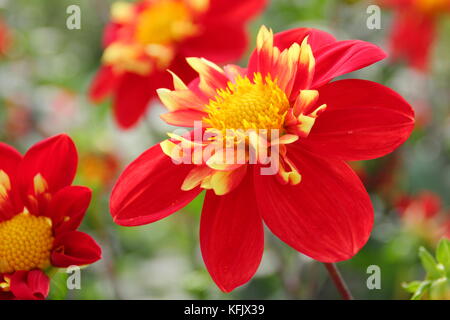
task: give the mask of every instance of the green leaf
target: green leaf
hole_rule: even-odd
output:
[[[411,300],[420,300],[425,293],[429,290],[431,283],[430,281],[423,281],[417,289],[413,296],[412,295]]]
[[[437,280],[432,282],[429,290],[430,292],[430,299],[433,300],[446,300],[450,289],[450,285],[449,280],[446,279],[448,278],[441,278]]]
[[[442,264],[447,271],[448,273],[450,270],[450,240],[445,238],[444,238],[439,241],[436,253],[436,257],[438,262]]]
[[[68,291],[66,283],[67,279],[67,274],[62,270],[58,270],[52,275],[50,284],[51,286],[50,293],[48,299],[51,300],[64,300],[67,295]]]
[[[419,256],[422,262],[422,264],[425,269],[427,273],[427,278],[432,279],[436,279],[441,277],[441,273],[438,267],[438,265],[436,261],[432,255],[423,247],[419,247]]]
[[[422,281],[414,281],[407,283],[403,283],[402,286],[407,292],[414,293],[417,291],[422,283]]]

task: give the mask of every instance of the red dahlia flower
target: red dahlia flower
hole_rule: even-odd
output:
[[[105,28],[104,43],[103,65],[92,83],[90,94],[92,101],[100,101],[107,95],[113,96],[115,118],[122,128],[131,128],[142,117],[150,101],[156,97],[156,89],[171,86],[171,76],[166,72],[166,68],[180,75],[187,81],[194,79],[196,75],[185,62],[185,57],[194,56],[201,56],[218,63],[231,62],[240,58],[246,49],[247,43],[246,25],[249,20],[263,9],[267,0],[142,0],[134,4],[122,2],[115,3],[112,8],[112,22]]]
[[[375,45],[361,41],[337,41],[329,34],[315,29],[295,29],[274,35],[262,26],[247,70],[230,64],[222,69],[205,59],[189,58],[188,62],[200,75],[188,86],[174,75],[175,90],[159,89],[159,96],[170,112],[161,117],[170,124],[191,128],[196,120],[205,127],[203,140],[171,134],[172,138],[147,150],[124,171],[113,190],[110,204],[113,218],[119,225],[132,226],[155,222],[173,213],[194,199],[203,189],[207,190],[200,224],[200,244],[204,261],[213,279],[221,289],[228,292],[248,281],[256,271],[262,257],[264,244],[263,222],[279,238],[298,251],[322,262],[334,262],[349,259],[361,249],[368,239],[373,223],[373,211],[370,199],[361,182],[345,161],[370,159],[382,156],[394,150],[408,138],[414,126],[413,111],[408,103],[391,89],[370,81],[352,79],[330,82],[333,78],[377,62],[385,57],[384,52]],[[272,176],[261,172],[268,167],[258,161],[251,161],[255,154],[268,154],[280,164]],[[240,143],[250,150],[244,154],[243,161],[223,162],[223,155],[237,148]],[[202,130],[194,131],[190,135],[203,137]],[[267,129],[280,133],[267,135]],[[244,136],[243,131],[249,129],[251,134]],[[208,155],[212,145],[216,151]]]
[[[430,53],[435,39],[436,27],[438,19],[441,14],[450,13],[450,0],[379,0],[380,4],[384,6],[395,10],[395,15],[390,38],[390,44],[393,58],[405,58],[409,65],[421,71],[427,71],[429,62]]]
[[[0,299],[45,299],[49,290],[49,279],[45,273],[50,267],[64,268],[74,265],[78,266],[90,264],[100,259],[101,249],[90,236],[77,230],[82,220],[91,198],[91,190],[85,187],[71,185],[76,172],[77,162],[77,152],[71,139],[66,135],[60,135],[45,140],[35,145],[23,156],[10,146],[0,143]]]

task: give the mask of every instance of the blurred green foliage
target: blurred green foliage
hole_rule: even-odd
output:
[[[427,297],[425,298],[436,300],[450,300],[450,240],[446,239],[442,239],[438,244],[436,251],[436,255],[434,258],[424,247],[420,247],[419,251],[419,255],[423,266],[426,271],[426,279],[423,281],[415,281],[402,285],[409,292],[413,293],[411,300],[417,300]]]

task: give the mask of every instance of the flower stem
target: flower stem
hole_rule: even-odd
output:
[[[353,297],[346,284],[339,271],[334,263],[324,263],[325,266],[327,270],[337,289],[341,295],[344,300],[353,300]]]

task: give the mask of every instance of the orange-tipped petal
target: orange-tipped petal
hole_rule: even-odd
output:
[[[247,171],[247,166],[243,165],[238,168],[234,170],[228,171],[215,171],[213,175],[211,175],[210,185],[211,189],[213,189],[215,194],[219,196],[225,195],[235,189],[241,182],[245,175]]]
[[[215,64],[205,59],[201,58],[196,58],[192,57],[186,59],[188,63],[193,69],[199,73],[200,80],[199,87],[205,94],[212,97],[216,95],[218,89],[227,87],[228,79],[223,70]]]
[[[193,168],[186,177],[181,187],[182,190],[187,191],[191,190],[195,188],[200,185],[204,179],[213,173],[213,169],[212,169],[207,166],[198,166],[194,168]]]
[[[318,91],[316,90],[301,90],[300,93],[297,98],[294,105],[294,116],[298,116],[302,113],[306,113],[309,107],[313,107],[316,103],[318,99],[319,95]]]
[[[183,127],[193,127],[195,121],[201,121],[206,115],[206,113],[200,111],[194,110],[178,110],[171,112],[160,115],[161,119],[167,123],[171,125]]]
[[[180,79],[180,77],[170,70],[167,71],[171,74],[171,75],[173,79],[173,85],[175,90],[187,90],[188,88],[186,84]]]
[[[164,105],[169,111],[173,111],[191,109],[201,110],[204,108],[205,102],[201,99],[193,92],[189,90],[182,90],[172,91],[168,89],[161,88],[156,91],[161,101]]]

